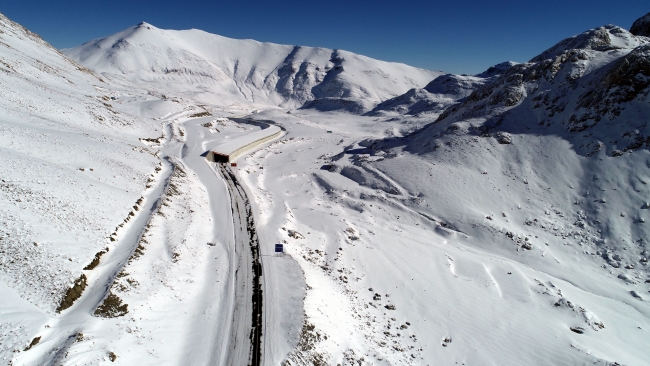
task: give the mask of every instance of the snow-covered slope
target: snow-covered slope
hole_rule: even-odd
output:
[[[139,364],[244,364],[250,355],[241,340],[250,334],[249,296],[245,296],[245,277],[235,274],[247,258],[233,247],[233,222],[226,186],[203,156],[209,143],[229,141],[254,130],[230,121],[207,130],[216,107],[203,105],[152,85],[138,86],[116,75],[101,76],[66,57],[36,35],[0,14],[0,239],[0,364],[21,365],[98,364],[106,363]],[[302,277],[292,261],[283,262],[274,276],[281,285],[270,283],[264,288],[265,302],[282,301],[284,311],[265,311],[265,332],[273,335],[273,343],[264,350],[270,359],[280,360],[296,345],[303,295]]]
[[[106,245],[110,230],[122,221],[137,198],[150,172],[159,161],[137,138],[160,136],[160,126],[156,122],[137,119],[121,111],[109,97],[120,93],[99,76],[64,56],[37,36],[0,14],[0,130],[0,178],[0,206],[2,260],[0,275],[3,284],[11,287],[14,292],[46,312],[56,309],[68,283],[78,277],[82,268]]]
[[[67,55],[95,71],[121,75],[137,83],[145,83],[190,95],[207,103],[226,104],[225,102],[296,108],[309,102],[307,106],[319,109],[342,109],[357,112],[367,111],[378,103],[415,87],[421,87],[441,73],[411,67],[403,64],[384,62],[340,50],[261,43],[253,40],[236,40],[196,30],[161,30],[145,22],[111,36],[91,41],[81,46],[63,51]]]
[[[517,63],[511,62],[505,62],[491,67],[484,72],[473,76],[467,75],[458,75],[450,74],[440,75],[424,87],[420,89],[414,88],[403,94],[385,101],[376,106],[373,110],[366,115],[375,116],[402,114],[414,115],[426,113],[431,114],[437,114],[441,113],[451,105],[465,98],[479,87],[489,82],[506,71]]]
[[[648,197],[650,130],[647,123],[650,118],[650,40],[615,26],[603,26],[564,40],[527,63],[515,66],[493,82],[478,89],[463,102],[448,109],[433,123],[408,138],[405,149],[443,165],[447,169],[465,171],[457,174],[467,179],[477,173],[485,173],[483,178],[500,191],[487,200],[482,191],[470,189],[443,210],[448,215],[457,210],[457,217],[464,216],[461,210],[483,200],[491,212],[475,213],[475,219],[453,223],[462,231],[479,233],[496,229],[524,233],[539,230],[544,242],[559,236],[580,248],[593,265],[607,264],[606,269],[617,268],[616,273],[642,281],[648,274],[646,265],[649,254],[646,243],[650,230],[645,224]],[[498,218],[499,211],[506,213],[510,204],[520,205],[513,219]],[[482,216],[492,217],[488,226]],[[451,162],[459,163],[459,168],[451,168]]]

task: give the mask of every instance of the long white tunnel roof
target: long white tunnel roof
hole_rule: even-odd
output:
[[[229,156],[240,148],[261,139],[274,135],[282,130],[277,126],[272,125],[267,128],[244,135],[236,138],[212,148],[209,150],[216,153]]]

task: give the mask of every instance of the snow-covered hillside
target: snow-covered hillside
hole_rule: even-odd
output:
[[[128,94],[104,81],[101,77],[64,56],[37,36],[0,14],[0,71],[2,78],[0,85],[0,152],[2,161],[0,165],[2,218],[0,233],[3,256],[0,271],[4,285],[11,284],[11,292],[44,307],[43,310],[52,311],[57,308],[64,288],[79,275],[80,271],[108,241],[109,229],[120,223],[140,195],[140,189],[159,159],[137,139],[161,135],[159,123],[149,120],[141,120],[122,110],[110,96],[118,96],[118,100],[146,97]]]
[[[150,119],[138,119],[120,104],[127,100],[159,100],[109,83],[100,76],[67,58],[36,35],[0,14],[0,172],[0,306],[3,310],[0,316],[0,362],[4,364],[11,358],[14,347],[22,349],[61,304],[69,286],[79,279],[83,268],[89,264],[95,255],[110,243],[108,236],[127,216],[159,159],[137,139],[161,136],[161,124]]]
[[[225,105],[229,103],[262,106],[280,106],[289,108],[306,107],[324,110],[340,109],[356,112],[367,111],[382,101],[400,94],[411,88],[424,86],[441,73],[416,68],[402,64],[385,62],[341,50],[262,43],[252,40],[236,40],[192,29],[181,31],[159,29],[147,23],[142,23],[111,36],[91,41],[82,46],[62,51],[85,66],[98,72],[116,74],[138,83],[145,83],[181,93],[207,103]]]

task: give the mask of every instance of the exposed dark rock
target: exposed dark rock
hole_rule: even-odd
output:
[[[640,36],[650,37],[650,12],[635,21],[630,29],[630,33],[635,35]]]
[[[509,133],[503,132],[497,132],[497,134],[495,136],[499,144],[511,144],[512,142],[512,137]]]
[[[585,331],[585,329],[581,327],[570,327],[570,330],[574,332],[579,334],[583,334]]]
[[[87,278],[83,273],[75,282],[73,286],[67,290],[66,294],[57,310],[58,313],[72,306],[75,301],[80,298],[84,290],[87,285]]]
[[[35,337],[30,344],[24,350],[24,351],[28,351],[29,350],[34,346],[40,342],[41,337],[39,336],[40,337]]]
[[[571,309],[575,309],[575,307],[573,303],[565,298],[561,298],[553,304],[556,307],[562,307]]]
[[[93,260],[87,266],[82,269],[86,270],[92,270],[99,265],[101,257],[108,252],[108,248],[104,249],[104,250],[97,252]]]
[[[110,293],[100,306],[95,310],[94,315],[106,318],[113,318],[123,316],[128,313],[128,304],[123,304],[121,299],[117,295]]]

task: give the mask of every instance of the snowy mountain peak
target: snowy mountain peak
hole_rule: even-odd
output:
[[[617,49],[635,47],[645,42],[623,28],[613,25],[607,25],[597,28],[591,29],[578,35],[565,39],[542,53],[531,60],[531,62],[537,62],[548,59],[551,59],[569,50],[583,49],[586,50],[607,51]]]
[[[650,37],[650,12],[635,21],[630,29],[630,33],[635,35],[640,36]]]
[[[144,22],[142,22],[135,26],[135,28],[144,28],[148,29],[157,28],[148,23],[143,21]]]
[[[646,54],[648,40],[644,37],[638,37],[619,27],[613,26],[603,26],[564,40],[526,64],[515,65],[496,80],[478,89],[461,104],[447,109],[438,119],[450,122],[475,118],[486,118],[493,127],[501,123],[505,115],[530,108],[532,114],[523,120],[529,121],[534,120],[543,125],[552,125],[554,121],[560,122],[571,132],[578,132],[593,127],[603,119],[619,121],[622,110],[632,107],[629,103],[634,103],[637,98],[647,94],[650,75],[649,59]],[[585,144],[578,148],[582,154],[591,154],[590,148],[591,144]],[[602,134],[610,133],[606,130],[596,129]],[[603,134],[600,139],[608,140]]]
[[[495,65],[490,67],[485,71],[481,73],[475,75],[476,77],[487,78],[497,76],[505,72],[513,66],[520,64],[513,61],[507,61]]]

